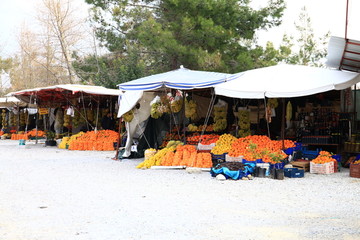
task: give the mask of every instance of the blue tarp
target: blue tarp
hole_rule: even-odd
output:
[[[216,177],[216,175],[221,174],[222,174],[228,179],[230,178],[234,180],[238,180],[243,178],[254,172],[256,165],[255,163],[245,163],[244,165],[244,169],[236,170],[228,170],[230,169],[226,167],[216,168],[212,168],[210,172],[213,177]]]

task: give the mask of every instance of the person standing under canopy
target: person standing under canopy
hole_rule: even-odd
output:
[[[115,123],[113,118],[112,117],[110,112],[108,112],[102,119],[101,125],[104,130],[114,130]]]

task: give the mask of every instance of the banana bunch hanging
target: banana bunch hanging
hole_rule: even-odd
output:
[[[197,112],[197,105],[195,101],[193,100],[187,100],[186,98],[185,103],[185,117],[187,118],[196,119],[198,117]]]
[[[1,117],[2,127],[3,128],[7,128],[6,114],[6,110],[4,109],[2,109]]]

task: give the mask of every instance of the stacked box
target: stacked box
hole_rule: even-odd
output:
[[[319,174],[330,174],[334,173],[335,169],[334,162],[332,162],[334,161],[322,164],[316,164],[312,162],[310,162],[310,173]]]
[[[360,164],[350,164],[350,177],[359,178],[360,178]]]

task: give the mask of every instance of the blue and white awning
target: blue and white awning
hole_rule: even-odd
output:
[[[145,91],[153,90],[165,87],[174,89],[187,90],[204,88],[208,88],[218,84],[226,81],[231,74],[191,70],[181,67],[179,69],[163,73],[153,75],[145,77],[124,83],[118,85],[119,89],[125,91],[136,91],[140,90]]]

